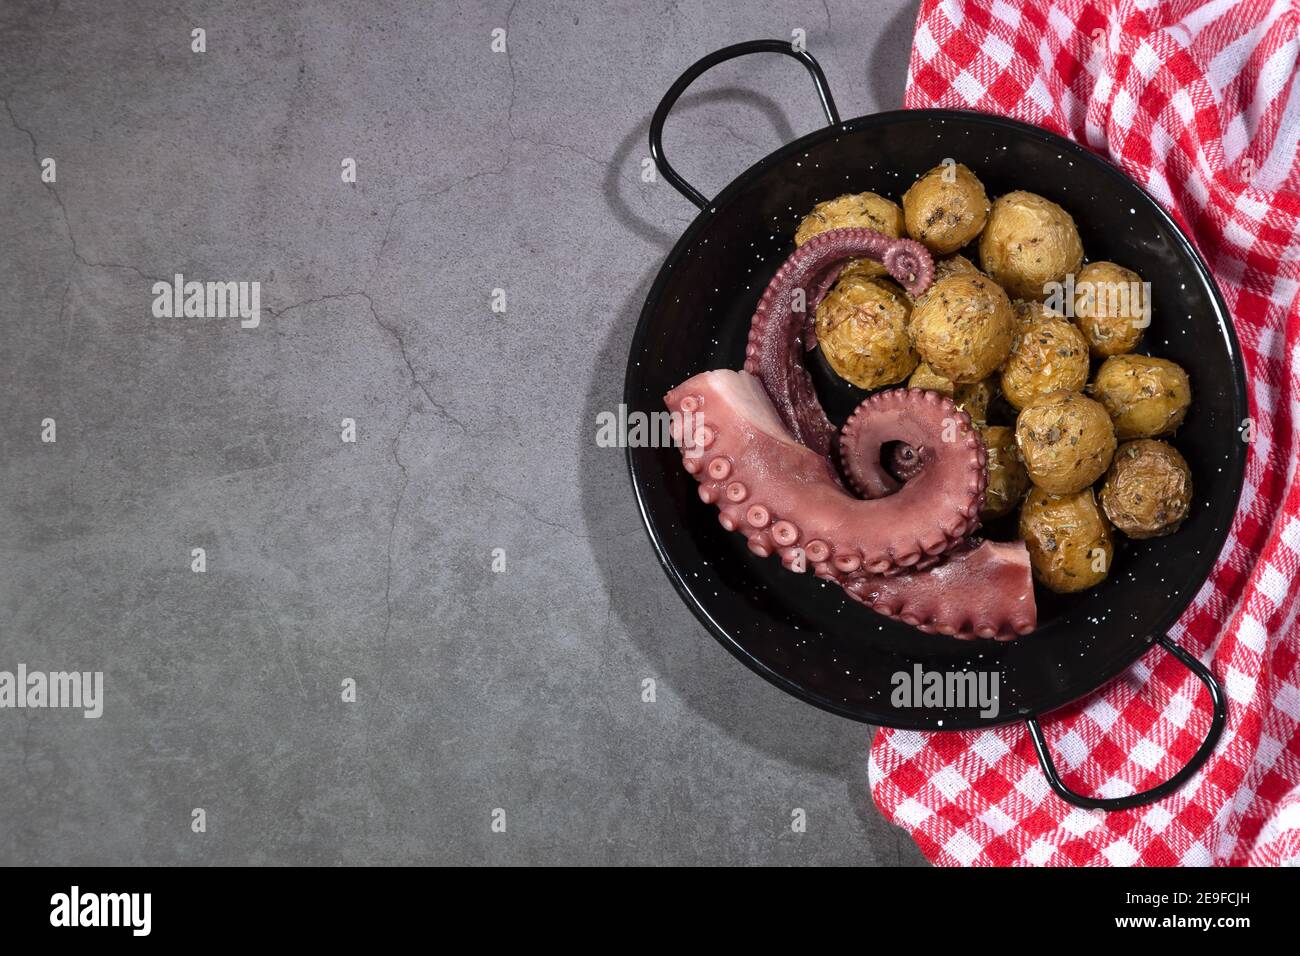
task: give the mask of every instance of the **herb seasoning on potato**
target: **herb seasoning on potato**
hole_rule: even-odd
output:
[[[1089,262],[1076,277],[1075,316],[1079,328],[1086,337],[1093,355],[1104,357],[1133,351],[1141,341],[1145,328],[1151,323],[1145,284],[1137,273],[1111,262]]]
[[[1050,317],[1055,318],[1062,318],[1061,314],[1053,309],[1048,308],[1044,303],[1031,300],[1017,299],[1012,302],[1018,325],[1023,326],[1035,321]]]
[[[1149,439],[1139,439],[1120,445],[1100,492],[1101,507],[1111,522],[1130,538],[1143,539],[1167,535],[1177,530],[1189,512],[1192,495],[1192,485],[1190,469],[1180,453],[1166,442]]]
[[[1010,351],[1015,324],[1014,312],[1004,291],[988,277],[978,274],[954,273],[936,282],[914,306],[910,328],[913,344],[920,356],[934,372],[957,383],[975,383],[986,378],[1001,365]]]
[[[1055,496],[1039,487],[1032,487],[1020,512],[1019,532],[1028,549],[1034,578],[1051,590],[1060,593],[1072,593],[1091,588],[1107,577],[1113,557],[1113,536],[1108,522],[1098,507],[1091,486],[1069,494]]]
[[[854,275],[840,280],[816,308],[815,329],[818,342],[827,361],[838,375],[860,388],[874,389],[902,381],[912,372],[918,360],[908,337],[908,321],[910,306],[900,287],[885,279],[867,279]]]
[[[1059,391],[1035,398],[1018,415],[1016,427],[1016,439],[1032,483],[1048,492],[1059,495],[1075,493],[1089,486],[1103,474],[1109,465],[1116,447],[1116,439],[1110,418],[1102,406],[1078,392]]]
[[[1015,440],[1014,430],[1005,426],[980,426],[979,431],[986,450],[988,478],[985,495],[985,502],[979,513],[981,520],[987,521],[1002,517],[1014,511],[1029,488],[1030,481]]]
[[[1022,409],[1035,398],[1056,391],[1081,391],[1087,383],[1089,370],[1088,343],[1075,325],[1066,319],[1047,315],[1020,327],[1011,353],[1002,367],[1001,388],[1008,402],[1017,409]]]
[[[1113,421],[1117,436],[1122,439],[1152,437],[1172,434],[1181,425],[1191,401],[1190,383],[1187,374],[1179,365],[1166,359],[1134,354],[1111,356],[1099,367],[1089,391],[1105,408]]]
[[[1048,283],[1063,282],[1067,274],[1077,272],[1082,261],[1083,251],[1079,233],[1072,217],[1059,205],[1039,195],[1024,191],[1014,191],[998,198],[993,204],[986,226],[980,238],[979,251],[982,269],[1013,297],[1041,301],[1049,294]]]
[[[975,239],[984,227],[990,208],[989,200],[982,184],[972,171],[964,165],[947,162],[929,171],[916,180],[903,196],[903,207],[907,234],[922,243],[939,256],[953,253]]]

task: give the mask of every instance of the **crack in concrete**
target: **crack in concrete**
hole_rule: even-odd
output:
[[[393,550],[398,521],[410,480],[409,468],[398,453],[402,435],[414,414],[413,407],[408,413],[393,439],[390,448],[393,459],[402,473],[402,480],[393,509],[389,530],[386,550],[385,601],[385,624],[380,638],[379,659],[374,706],[369,712],[366,724],[366,738],[370,740],[370,731],[382,697],[385,680],[388,643],[392,625],[393,609],[391,592],[393,575]]]
[[[400,210],[406,206],[434,200],[479,179],[504,175],[512,164],[512,158],[508,154],[506,160],[499,168],[487,169],[465,176],[442,188],[432,192],[418,195],[397,201],[390,212],[383,237],[375,258],[375,262],[367,279],[366,286],[370,284],[383,260],[391,235],[393,225]]]
[[[567,151],[596,165],[603,170],[608,166],[608,160],[602,160],[571,145],[541,140],[537,140],[521,135],[517,135],[512,132],[511,137],[512,144],[517,143],[522,143],[535,147],[547,149]]]
[[[512,43],[510,35],[510,22],[519,0],[512,0],[506,14],[505,22],[506,44],[505,52],[511,79],[511,88],[507,114],[507,130],[514,139],[513,120],[517,89],[517,79],[511,51]]]
[[[401,356],[414,383],[440,417],[456,425],[463,434],[468,434],[469,430],[465,423],[452,415],[445,405],[434,398],[426,382],[418,376],[408,352],[404,339],[395,326],[390,326],[381,320],[375,308],[373,300],[368,293],[360,292],[361,296],[366,299],[372,317],[377,324],[391,335],[398,347]]]
[[[505,53],[510,74],[510,94],[507,106],[506,129],[512,144],[521,142],[536,147],[567,151],[603,168],[608,165],[609,160],[593,156],[569,144],[533,139],[515,131],[514,118],[518,88],[517,75],[512,53],[511,29],[510,24],[519,0],[513,0],[507,11],[505,20],[506,42]],[[501,173],[510,165],[508,160],[506,166],[502,168]]]
[[[578,540],[586,541],[590,540],[588,535],[580,534],[564,525],[550,521],[540,516],[526,503],[494,488],[488,488],[494,497],[507,501],[538,523],[563,532]]]
[[[42,185],[50,192],[59,208],[71,247],[73,255],[77,262],[88,268],[102,268],[132,271],[141,277],[152,282],[169,281],[145,273],[135,266],[123,263],[90,261],[81,252],[64,202],[54,184],[41,179]],[[38,168],[42,162],[37,141],[32,131],[18,122],[7,96],[0,95],[0,100],[14,129],[25,135],[31,144],[33,158]]]
[[[466,424],[450,412],[445,403],[435,399],[427,382],[417,374],[403,337],[395,326],[388,324],[381,319],[370,294],[363,290],[349,290],[344,292],[327,294],[294,303],[279,309],[267,308],[268,313],[275,319],[295,310],[324,302],[360,297],[366,301],[370,314],[375,323],[393,339],[413,384],[420,391],[439,417],[453,424],[464,434],[468,434],[469,430]]]
[[[757,149],[769,151],[770,147],[760,143],[741,134],[736,130],[727,124],[720,121],[716,121],[706,125],[706,128],[711,128],[721,130],[739,142]]]
[[[68,304],[74,278],[70,274],[61,300],[59,317],[60,323],[64,330],[64,340],[59,352],[59,367],[56,376],[58,387],[58,406],[62,408],[65,357],[71,340],[71,320],[68,316]]]

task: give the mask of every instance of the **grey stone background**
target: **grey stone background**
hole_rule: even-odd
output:
[[[66,711],[0,710],[0,863],[920,863],[920,854],[872,806],[865,775],[870,730],[789,699],[732,660],[689,615],[658,568],[634,509],[621,451],[594,447],[594,413],[616,407],[635,317],[661,260],[694,211],[668,184],[641,182],[648,118],[666,86],[694,59],[724,44],[806,30],[846,117],[900,106],[915,2],[817,3],[173,3],[6,0],[0,7],[0,150],[3,412],[0,416],[0,669],[104,670],[107,703],[99,721]],[[684,97],[666,135],[676,165],[705,192],[714,192],[760,156],[820,124],[807,76],[785,57],[755,57],[722,66]],[[262,282],[262,326],[244,331],[234,319],[154,319],[151,283],[179,272],[191,279]],[[55,157],[58,183],[42,185],[37,162]],[[494,27],[507,27],[508,55],[489,50]],[[357,419],[358,443],[340,442],[342,418]],[[207,573],[190,571],[191,548],[207,549]],[[190,52],[191,28],[206,29],[207,53]],[[357,159],[358,183],[341,182],[342,158]],[[807,833],[790,832],[793,807],[808,811]],[[506,549],[506,573],[489,573],[492,548]],[[38,440],[45,417],[57,419],[57,443]],[[357,680],[358,702],[341,702],[340,681]],[[207,833],[190,832],[194,807],[207,810]],[[492,289],[506,289],[507,313],[489,310]],[[657,703],[641,702],[643,678],[657,680]],[[507,810],[507,833],[489,831],[496,807]]]

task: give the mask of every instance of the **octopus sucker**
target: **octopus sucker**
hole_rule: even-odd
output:
[[[1037,618],[1028,552],[1023,542],[1003,543],[973,540],[987,488],[987,450],[969,415],[947,396],[933,390],[898,388],[872,393],[837,430],[819,402],[801,354],[812,346],[810,317],[849,260],[875,257],[915,297],[924,292],[934,278],[934,263],[922,244],[852,227],[813,235],[782,264],[762,295],[753,316],[742,371],[720,370],[701,373],[669,392],[664,400],[675,420],[690,413],[695,434],[672,433],[697,459],[687,470],[700,481],[700,499],[718,507],[721,526],[744,534],[750,551],[764,558],[776,552],[786,569],[838,583],[849,596],[878,612],[924,631],[965,639],[1009,640],[1034,629]]]
[[[862,561],[860,556],[852,552],[848,552],[836,556],[832,562],[836,570],[846,575],[855,572],[861,567]]]
[[[774,540],[779,544],[786,546],[792,545],[798,540],[799,534],[798,528],[789,521],[781,520],[773,524],[771,531]]]

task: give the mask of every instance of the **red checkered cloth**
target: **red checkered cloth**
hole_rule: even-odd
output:
[[[882,729],[871,746],[869,773],[874,800],[888,819],[907,829],[930,860],[944,865],[1146,865],[1275,864],[1300,861],[1300,605],[1295,584],[1300,558],[1300,497],[1296,424],[1300,417],[1300,84],[1297,80],[1300,16],[1289,0],[1138,2],[1134,0],[1061,0],[1013,4],[999,0],[923,0],[916,28],[905,103],[909,107],[960,107],[1007,115],[1054,130],[1108,156],[1171,211],[1205,254],[1231,310],[1245,356],[1254,429],[1239,512],[1214,573],[1170,634],[1213,668],[1228,697],[1228,727],[1210,760],[1180,792],[1150,806],[1112,813],[1075,809],[1049,791],[1023,724],[979,732],[929,734]],[[1066,783],[1078,792],[1117,797],[1153,786],[1176,772],[1196,750],[1209,723],[1208,698],[1198,679],[1158,647],[1100,692],[1045,719],[1043,727]]]

